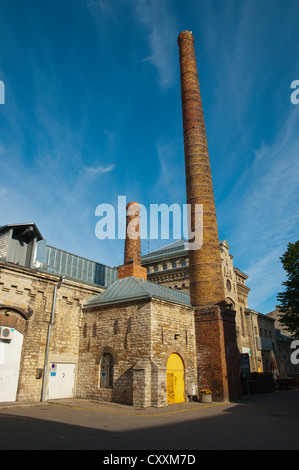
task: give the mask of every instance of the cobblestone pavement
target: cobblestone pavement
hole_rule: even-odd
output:
[[[165,408],[150,408],[142,409],[123,405],[75,399],[56,400],[43,403],[0,403],[0,450],[40,449],[45,450],[97,450],[106,451],[133,450],[187,451],[232,449],[299,450],[299,389],[251,396],[237,403],[220,403],[204,404],[193,402],[170,405]]]

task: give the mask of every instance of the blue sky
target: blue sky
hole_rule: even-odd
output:
[[[247,283],[251,289],[248,306],[263,313],[273,310],[285,276],[279,258],[285,252],[288,243],[298,240],[299,134],[299,106],[291,103],[291,82],[299,79],[299,5],[297,0],[183,0],[0,0],[0,79],[5,85],[5,104],[0,106],[0,225],[34,221],[49,244],[111,266],[122,264],[124,240],[98,240],[95,234],[97,205],[104,203],[117,204],[118,195],[139,202],[148,207],[152,203],[185,204],[184,158],[177,37],[182,30],[191,30],[194,34],[197,63],[207,131],[220,239],[226,239],[234,256],[234,264],[249,275]],[[150,250],[156,249],[172,240],[150,240]],[[143,253],[147,252],[148,246],[145,240],[142,245]]]

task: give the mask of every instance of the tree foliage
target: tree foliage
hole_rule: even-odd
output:
[[[285,290],[276,296],[280,306],[280,310],[283,314],[280,319],[280,321],[290,332],[294,337],[299,339],[299,241],[288,244],[288,249],[280,259],[286,272],[287,280],[281,284],[285,286]]]

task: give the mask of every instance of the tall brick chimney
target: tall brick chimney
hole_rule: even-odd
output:
[[[190,250],[189,254],[190,274],[190,285],[191,305],[198,306],[215,304],[225,299],[216,215],[209,156],[201,98],[198,79],[193,36],[191,32],[185,31],[179,35],[178,41],[180,54],[181,78],[181,88],[184,140],[187,203],[191,205],[191,228],[194,232],[195,212],[195,204],[203,204],[203,244],[200,250]]]
[[[201,248],[196,250],[189,249],[190,281],[190,300],[195,312],[195,326],[199,388],[210,388],[216,400],[227,400],[231,398],[239,398],[241,394],[239,360],[236,338],[235,312],[227,307],[225,298],[215,205],[209,156],[202,104],[197,69],[194,47],[194,37],[190,31],[182,31],[178,38],[178,42],[180,58],[181,90],[184,142],[187,203],[191,205],[191,231],[195,229],[196,204],[203,204],[203,243]]]
[[[147,279],[147,270],[141,266],[141,250],[140,227],[140,205],[136,202],[131,202],[127,204],[126,213],[126,234],[124,254],[124,265],[118,267],[118,279],[133,276],[143,279]]]

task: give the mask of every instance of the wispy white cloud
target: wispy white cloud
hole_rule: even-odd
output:
[[[299,231],[299,202],[298,198],[299,176],[299,112],[299,106],[290,106],[288,94],[289,83],[284,82],[287,72],[280,76],[277,58],[286,54],[288,39],[294,24],[283,25],[285,34],[279,36],[275,32],[281,25],[281,17],[275,14],[270,22],[266,3],[248,0],[238,3],[231,1],[217,3],[217,15],[215,15],[215,2],[204,0],[199,8],[204,8],[205,14],[201,21],[201,52],[214,76],[213,89],[215,93],[211,92],[210,82],[202,80],[205,87],[203,98],[208,97],[206,110],[209,145],[217,153],[211,154],[212,164],[216,155],[218,167],[215,171],[217,183],[214,187],[218,198],[217,207],[218,220],[222,238],[227,238],[234,256],[234,264],[249,275],[247,283],[251,290],[249,297],[250,306],[265,313],[275,307],[276,295],[280,290],[284,275],[279,258],[287,248],[288,242],[297,240]],[[201,82],[201,72],[199,68],[199,78]],[[293,21],[291,14],[288,20]],[[275,126],[278,130],[275,135]]]
[[[86,154],[86,142],[84,109],[80,128],[75,130],[71,126],[70,112],[64,104],[64,87],[55,73],[55,64],[46,48],[49,69],[40,69],[32,59],[32,80],[35,84],[35,94],[31,99],[30,113],[16,100],[11,100],[5,109],[5,116],[8,131],[2,137],[0,152],[0,178],[2,185],[0,211],[0,224],[31,221],[36,222],[45,237],[54,245],[87,256],[87,247],[81,244],[83,233],[93,232],[94,193],[101,199],[104,184],[103,178],[113,171],[115,165],[107,155],[107,149],[113,145],[113,135],[104,133],[101,147],[102,155],[97,156],[95,165],[93,155]],[[74,236],[77,224],[80,224],[80,236]],[[16,138],[11,139],[10,133]]]
[[[115,164],[112,164],[105,167],[104,166],[92,167],[85,167],[85,170],[87,174],[91,174],[96,175],[103,174],[111,172],[115,168]]]
[[[113,7],[111,3],[111,1],[99,0],[86,0],[86,4],[88,8],[92,9],[93,8],[101,8],[99,9],[105,12],[110,13],[113,11]]]
[[[158,75],[158,81],[162,88],[166,89],[173,84],[175,77],[175,68],[176,38],[177,34],[176,21],[169,5],[167,1],[161,2],[157,2],[154,0],[134,0],[137,21],[145,28],[147,34],[150,54],[142,60],[150,62],[156,68]]]
[[[181,203],[185,195],[185,188],[184,175],[182,172],[182,168],[173,163],[178,160],[178,149],[180,149],[179,142],[176,140],[170,140],[165,137],[161,137],[156,143],[156,147],[160,165],[160,170],[158,174],[156,185],[154,193],[164,197],[171,198],[175,197],[175,202]]]
[[[218,82],[225,92],[224,99],[233,106],[234,112],[241,120],[241,128],[244,115],[248,108],[248,102],[253,92],[257,92],[256,86],[258,82],[259,88],[264,84],[260,79],[259,72],[264,63],[265,58],[264,54],[267,49],[265,45],[264,26],[256,16],[257,12],[256,5],[250,0],[245,0],[237,4],[233,1],[221,2],[217,7],[217,15],[214,2],[203,0],[205,5],[204,15],[201,19],[201,26],[203,38],[202,43],[208,54],[208,60],[216,65],[213,71]],[[259,8],[261,16],[267,14],[267,5],[262,3]],[[219,93],[215,104],[221,104],[224,100],[219,100]],[[217,117],[217,108],[214,113]]]
[[[173,83],[175,78],[176,44],[177,28],[175,16],[171,7],[171,2],[167,0],[160,2],[153,0],[132,0],[126,8],[126,10],[133,9],[133,14],[136,21],[144,30],[146,34],[149,50],[149,54],[143,57],[142,61],[147,62],[153,65],[157,72],[157,79],[160,86],[164,89],[168,89]],[[95,24],[100,36],[103,34],[102,30],[106,28],[104,18],[108,17],[116,22],[119,22],[119,10],[127,4],[122,0],[116,0],[114,3],[109,0],[83,0],[85,4],[95,19]]]
[[[279,292],[281,288],[281,283],[284,279],[279,258],[285,251],[289,242],[293,242],[298,239],[299,217],[299,197],[298,193],[299,183],[299,136],[297,130],[299,126],[299,115],[297,109],[291,108],[289,115],[279,133],[271,145],[261,144],[260,149],[255,151],[255,159],[251,167],[244,172],[243,179],[244,184],[242,189],[243,193],[238,202],[230,213],[231,229],[231,238],[239,259],[242,259],[242,267],[250,277],[248,283],[252,290],[250,296],[253,308],[264,303]]]

